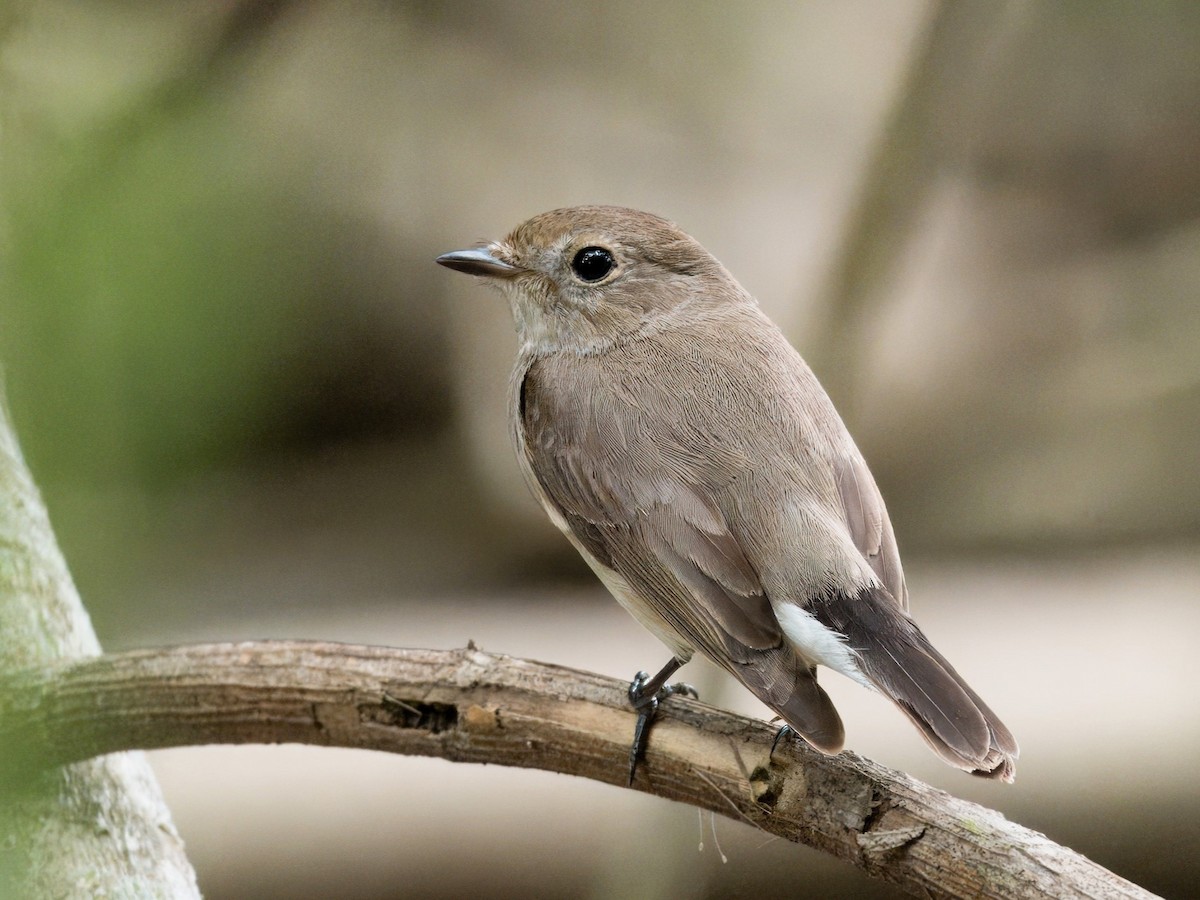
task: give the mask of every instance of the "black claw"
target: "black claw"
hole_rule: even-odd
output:
[[[628,698],[638,714],[630,751],[628,784],[632,786],[638,762],[644,757],[651,725],[662,701],[675,694],[698,698],[698,693],[692,685],[684,683],[665,684],[666,679],[680,667],[681,663],[677,660],[673,660],[651,680],[646,671],[638,671],[628,688]]]
[[[779,729],[772,743],[768,758],[769,765],[773,760],[773,756],[778,746],[785,736],[795,734],[794,730],[789,724],[784,724]]]

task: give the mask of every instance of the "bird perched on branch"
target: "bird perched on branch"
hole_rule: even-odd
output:
[[[655,677],[638,672],[629,695],[639,714],[630,764],[631,782],[658,702],[686,688],[667,681],[697,650],[733,675],[812,746],[831,755],[844,747],[844,725],[815,673],[823,665],[889,697],[945,762],[975,774],[1012,782],[1018,745],[1009,731],[913,622],[896,541],[881,494],[862,456],[814,374],[754,300],[700,244],[665,219],[625,208],[593,206],[550,211],[526,221],[502,241],[442,255],[437,262],[498,284],[510,302],[520,341],[511,394],[512,432],[522,470],[541,505],[625,609],[669,647],[674,657]]]

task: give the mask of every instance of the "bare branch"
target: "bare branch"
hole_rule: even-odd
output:
[[[479,651],[403,650],[327,643],[256,642],[181,647],[113,655],[25,675],[0,690],[0,743],[13,747],[18,736],[42,764],[60,764],[118,750],[218,743],[300,742],[544,769],[623,786],[633,721],[622,682],[588,673]],[[664,704],[634,788],[752,823],[769,833],[824,850],[917,895],[938,897],[1061,898],[1154,896],[1074,853],[986,808],[958,799],[848,752],[829,758],[796,744],[768,759],[772,727],[677,696]]]

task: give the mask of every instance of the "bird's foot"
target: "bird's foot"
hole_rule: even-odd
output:
[[[628,695],[630,702],[638,713],[632,744],[630,750],[628,783],[632,786],[638,762],[644,757],[651,725],[656,717],[659,704],[669,697],[678,694],[698,699],[698,693],[692,685],[685,683],[665,684],[666,680],[680,665],[675,659],[652,679],[645,670],[638,672],[629,686]]]
[[[778,746],[785,737],[795,735],[794,729],[789,725],[785,723],[779,729],[772,743],[768,758],[768,764],[772,763],[774,754]]]

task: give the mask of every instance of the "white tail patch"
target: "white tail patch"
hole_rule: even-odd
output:
[[[783,602],[771,604],[786,638],[806,661],[825,666],[874,691],[874,686],[861,671],[855,655],[846,643],[845,636],[823,625],[812,614],[795,604]]]

